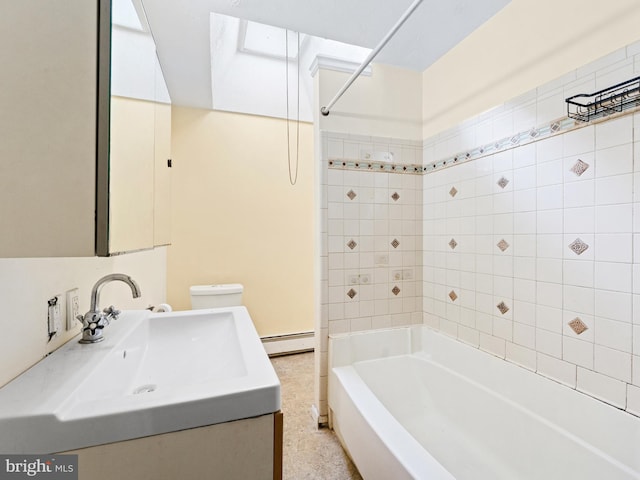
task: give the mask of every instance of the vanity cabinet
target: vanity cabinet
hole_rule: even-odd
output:
[[[0,21],[0,212],[3,234],[0,238],[0,257],[59,257],[102,256],[150,248],[170,243],[170,145],[171,105],[148,26],[141,22],[140,32],[128,27],[129,36],[113,31],[110,23],[112,3],[108,0],[66,0],[62,3],[43,0],[22,0],[3,3]]]
[[[109,480],[119,478],[132,478],[162,480],[245,479],[258,480],[281,480],[283,476],[283,416],[282,411],[267,415],[185,430],[59,453],[79,455],[79,477],[95,480]]]

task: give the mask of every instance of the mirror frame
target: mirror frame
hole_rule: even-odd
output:
[[[100,256],[109,256],[109,181],[110,129],[111,61],[111,0],[98,0],[98,34],[97,115],[96,170],[96,199],[95,232],[95,255]]]

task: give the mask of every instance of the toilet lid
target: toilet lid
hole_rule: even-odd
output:
[[[242,293],[243,291],[243,285],[239,284],[214,284],[212,285],[198,285],[190,287],[190,294],[194,296],[201,295],[222,295]]]

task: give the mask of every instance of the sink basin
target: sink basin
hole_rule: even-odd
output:
[[[83,345],[73,340],[8,384],[0,390],[0,453],[52,453],[220,423],[272,413],[280,410],[280,383],[264,350],[247,310],[243,307],[228,308],[152,314],[146,311],[126,311],[105,330],[105,340],[99,344]]]

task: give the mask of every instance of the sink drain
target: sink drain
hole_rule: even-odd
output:
[[[148,393],[152,392],[156,390],[157,386],[153,384],[149,384],[147,385],[143,385],[134,389],[133,394],[139,394]]]

